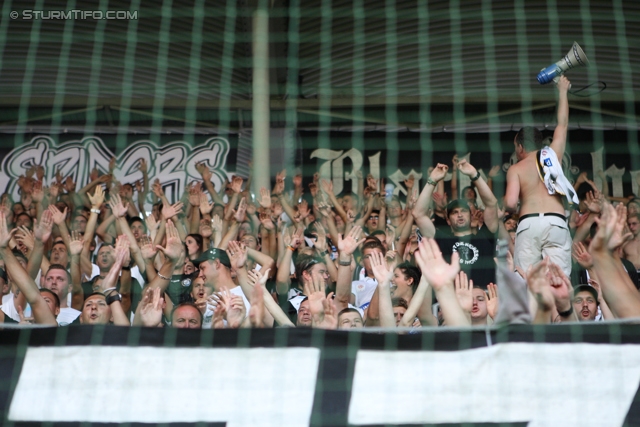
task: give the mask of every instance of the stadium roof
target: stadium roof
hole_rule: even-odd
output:
[[[554,122],[555,93],[551,85],[542,86],[535,80],[538,70],[560,59],[577,40],[589,57],[590,66],[569,71],[574,90],[594,84],[580,93],[591,97],[571,97],[571,125],[589,129],[637,129],[640,86],[640,1],[565,1],[561,2],[496,0],[434,1],[384,0],[270,0],[270,90],[273,128],[295,123],[299,129],[484,132],[509,129],[529,120],[541,124]],[[0,132],[83,130],[88,123],[98,132],[147,132],[152,129],[214,133],[251,127],[252,70],[251,35],[255,1],[179,1],[156,5],[147,2],[109,1],[107,10],[137,12],[136,19],[28,19],[70,9],[66,1],[21,2],[12,6],[19,18],[11,20],[5,3],[0,29]],[[77,1],[74,11],[96,11],[95,1]]]

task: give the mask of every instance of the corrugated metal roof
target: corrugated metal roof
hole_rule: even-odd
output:
[[[575,89],[600,81],[606,82],[607,90],[583,102],[588,106],[608,102],[610,109],[625,117],[615,119],[631,127],[637,120],[635,111],[627,111],[628,105],[635,105],[640,86],[640,1],[568,1],[549,3],[541,0],[513,1],[499,0],[431,1],[405,0],[273,0],[271,12],[272,100],[283,100],[288,89],[301,81],[298,91],[306,99],[330,97],[333,104],[342,99],[364,105],[366,116],[387,120],[367,104],[374,97],[382,97],[393,106],[394,97],[414,97],[414,107],[429,101],[447,104],[502,102],[530,103],[554,101],[553,88],[539,85],[535,78],[539,70],[559,59],[578,40],[592,62],[589,67],[568,72]],[[226,0],[179,1],[154,4],[144,2],[137,10],[138,20],[41,20],[3,19],[0,28],[0,106],[6,106],[0,130],[7,131],[18,116],[10,111],[21,104],[55,107],[65,111],[83,106],[122,105],[145,112],[131,115],[130,121],[150,122],[148,113],[162,104],[183,108],[196,102],[217,109],[217,99],[228,99],[230,109],[250,109],[251,89],[251,0]],[[13,6],[18,13],[38,7],[46,11],[69,9],[65,0],[23,1]],[[327,111],[334,126],[348,125],[350,111]],[[302,126],[317,127],[317,117],[308,111],[297,116]],[[130,1],[109,1],[108,10],[135,10]],[[411,111],[402,111],[397,121],[412,124],[421,122]],[[74,10],[97,10],[93,1],[77,1]],[[64,116],[63,121],[78,125],[83,119],[84,113]],[[197,115],[209,116],[215,128],[220,117],[204,112]],[[222,121],[239,119],[234,111]],[[280,114],[272,119],[287,122]],[[287,76],[296,79],[288,87]],[[316,110],[327,104],[319,100]],[[300,4],[298,21],[295,5]],[[370,126],[386,126],[373,121]]]

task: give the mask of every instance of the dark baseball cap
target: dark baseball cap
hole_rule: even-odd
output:
[[[583,284],[574,288],[574,298],[578,293],[583,292],[587,292],[591,293],[591,294],[596,301],[596,303],[599,303],[598,298],[598,293],[596,289],[589,285]]]
[[[447,212],[447,216],[453,210],[457,208],[461,208],[470,211],[469,204],[465,201],[467,200],[458,199],[450,202],[447,206],[446,210]]]
[[[210,260],[219,259],[220,263],[229,268],[231,268],[231,263],[226,251],[218,248],[211,248],[201,254],[194,262],[194,266],[199,266],[203,262]]]

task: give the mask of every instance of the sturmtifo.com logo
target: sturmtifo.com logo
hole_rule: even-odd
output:
[[[75,10],[33,10],[11,11],[10,14],[11,19],[34,20],[101,20],[105,19],[110,20],[138,20],[138,11],[114,10],[108,10],[104,11],[98,10]]]

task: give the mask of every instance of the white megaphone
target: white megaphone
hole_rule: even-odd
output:
[[[546,84],[552,81],[557,81],[560,75],[564,74],[568,70],[580,66],[587,66],[589,62],[584,52],[577,42],[574,42],[573,46],[565,56],[559,61],[541,70],[537,77],[540,84]]]

